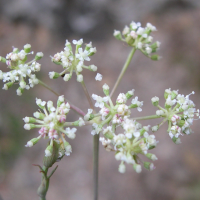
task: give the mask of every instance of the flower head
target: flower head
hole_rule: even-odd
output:
[[[45,138],[49,138],[50,142],[52,145],[52,141],[57,142],[62,150],[65,154],[65,155],[69,155],[71,151],[71,146],[65,139],[65,134],[69,139],[74,139],[76,135],[75,136],[75,132],[78,130],[75,128],[69,129],[71,128],[67,126],[81,126],[85,125],[85,124],[82,118],[74,122],[66,122],[67,116],[70,110],[70,106],[69,103],[65,103],[64,100],[64,96],[59,96],[57,103],[57,108],[53,106],[53,102],[51,101],[46,102],[36,98],[36,103],[40,108],[43,112],[38,112],[38,111],[33,114],[35,118],[31,117],[26,117],[23,119],[25,123],[24,128],[28,130],[35,128],[40,128],[38,132],[39,133],[39,137],[37,137],[37,141],[34,137],[32,140],[28,141],[26,147],[30,147],[37,143],[42,137]],[[50,156],[51,150],[50,146],[45,151],[46,156]]]
[[[96,52],[96,48],[94,47],[92,47],[92,43],[86,44],[85,49],[82,48],[83,40],[84,39],[79,39],[81,40],[73,40],[72,43],[77,46],[74,54],[72,48],[70,41],[66,40],[64,51],[59,52],[61,53],[56,53],[52,58],[51,56],[52,62],[53,62],[58,65],[62,65],[62,66],[64,70],[60,73],[54,72],[57,76],[54,77],[57,78],[61,76],[62,76],[64,81],[67,81],[71,79],[73,71],[74,72],[75,72],[77,76],[77,80],[78,82],[82,82],[83,80],[83,76],[81,73],[83,69],[83,68],[88,69],[91,71],[96,71],[97,69],[98,68],[94,65],[87,66],[83,63],[86,61],[90,61],[90,56],[94,55]],[[52,72],[50,75],[50,79],[52,74]]]
[[[35,72],[36,72],[40,71],[41,65],[36,61],[43,57],[43,53],[42,52],[38,52],[33,60],[29,62],[25,62],[27,61],[27,57],[29,54],[33,54],[33,52],[30,52],[31,46],[32,45],[29,44],[25,45],[23,50],[19,51],[17,48],[13,48],[12,52],[6,55],[6,58],[0,57],[0,61],[6,63],[7,67],[11,70],[7,72],[2,72],[0,69],[0,79],[2,79],[5,83],[3,87],[3,89],[8,90],[14,83],[18,83],[19,87],[16,92],[20,97],[24,91],[24,89],[29,89],[39,83],[39,81],[36,77]]]

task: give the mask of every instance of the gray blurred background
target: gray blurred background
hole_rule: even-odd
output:
[[[85,43],[91,41],[97,48],[97,54],[92,57],[91,64],[98,65],[98,72],[103,75],[103,81],[97,82],[93,79],[97,73],[84,71],[84,79],[90,94],[103,95],[102,86],[105,82],[112,88],[131,48],[114,39],[112,35],[114,29],[122,30],[124,26],[132,21],[140,21],[144,27],[148,21],[156,26],[158,31],[153,34],[155,40],[161,41],[161,49],[158,53],[164,58],[157,62],[151,61],[139,52],[136,53],[125,75],[124,80],[119,86],[114,96],[114,100],[118,93],[127,91],[134,88],[135,94],[140,100],[144,101],[143,112],[134,111],[132,116],[141,116],[154,114],[156,110],[151,104],[151,97],[158,96],[162,105],[164,102],[163,95],[165,88],[179,89],[179,92],[185,95],[194,90],[196,94],[190,97],[200,109],[200,6],[200,0],[91,0],[86,1],[82,0],[0,0],[0,55],[4,56],[12,50],[12,46],[22,49],[25,44],[30,43],[34,52],[41,51],[46,55],[40,62],[43,66],[39,77],[57,91],[65,96],[75,104],[87,112],[88,104],[80,84],[76,82],[75,77],[67,83],[59,79],[51,81],[48,77],[48,71],[61,71],[61,67],[51,63],[49,56],[63,50],[66,39],[70,40],[83,38]],[[149,172],[144,169],[141,174],[136,174],[130,165],[125,174],[119,174],[118,169],[119,162],[115,160],[113,152],[106,152],[100,144],[99,187],[99,200],[200,200],[200,144],[199,121],[195,121],[193,126],[194,134],[182,137],[182,145],[176,145],[171,141],[166,131],[166,123],[156,135],[159,142],[158,146],[153,152],[160,158],[155,162],[156,170]],[[37,130],[29,131],[24,130],[22,118],[30,115],[38,109],[35,103],[35,97],[56,102],[57,97],[40,86],[36,86],[19,97],[15,94],[17,87],[13,86],[9,91],[0,90],[0,194],[4,200],[29,200],[38,199],[36,191],[40,183],[40,176],[39,169],[31,164],[41,164],[47,142],[43,139],[35,146],[31,148],[24,148],[25,142],[38,135]],[[92,137],[88,126],[78,130],[75,140],[70,140],[73,150],[71,157],[65,157],[59,164],[58,169],[52,178],[47,196],[47,200],[88,200],[92,199]],[[69,121],[77,120],[78,116],[71,111],[69,117]],[[143,124],[157,124],[157,119],[151,122],[145,120]],[[0,64],[0,70],[6,70],[4,64]],[[0,87],[4,87],[2,81]]]

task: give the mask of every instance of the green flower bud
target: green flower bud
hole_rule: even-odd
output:
[[[134,163],[133,168],[137,173],[141,173],[142,170],[141,165],[137,164],[135,164]]]
[[[183,120],[179,120],[177,123],[178,126],[181,127],[185,124],[185,121]]]
[[[24,90],[24,88],[23,90],[20,86],[16,91],[18,96],[21,96],[23,94]]]
[[[144,155],[146,156],[146,157],[153,161],[157,160],[158,159],[154,154],[148,153]]]
[[[173,90],[171,93],[171,98],[172,100],[176,98],[177,94],[178,94],[177,91]]]
[[[45,114],[39,112],[35,112],[34,114],[33,112],[33,116],[39,119],[43,120],[45,116]]]
[[[24,51],[27,53],[29,53],[31,49],[31,45],[30,44],[26,44],[25,46],[24,44]]]
[[[23,118],[24,122],[27,123],[35,123],[36,121],[36,119],[32,117],[27,117]]]
[[[49,75],[50,79],[56,79],[61,76],[60,75],[60,74],[56,72],[49,72]]]
[[[59,107],[63,102],[64,104],[64,99],[65,101],[64,96],[64,95],[60,96],[59,95],[57,102],[57,107]]]
[[[122,40],[122,36],[120,31],[114,30],[113,36],[118,40]]]
[[[181,142],[180,138],[173,137],[172,140],[175,144],[181,144]]]
[[[159,98],[155,96],[156,97],[154,97],[151,99],[152,103],[154,106],[158,106],[159,104]]]
[[[45,151],[45,155],[46,154],[43,159],[43,163],[46,168],[49,168],[50,167],[55,163],[59,156],[59,146],[60,146],[57,142],[53,141],[52,141],[50,145],[49,144]]]
[[[31,140],[27,142],[28,143],[24,146],[27,147],[31,147],[37,143],[41,138],[41,136],[39,136],[39,137],[31,139]]]
[[[9,82],[3,85],[5,86],[1,89],[8,90],[13,84],[13,82]]]
[[[35,55],[35,60],[39,60],[44,56],[42,52],[37,52],[36,57]]]
[[[112,132],[108,129],[105,129],[103,132],[104,136],[108,139],[112,140],[114,136]]]
[[[106,84],[104,84],[103,87],[103,91],[106,96],[109,96],[109,86]]]
[[[155,167],[153,163],[148,162],[144,162],[143,164],[145,168],[151,171],[154,169],[155,169]]]
[[[129,91],[126,93],[126,98],[129,99],[133,97],[134,93],[134,89]]]
[[[151,56],[151,59],[155,61],[162,59],[161,58],[159,55],[155,54]]]
[[[6,58],[0,56],[0,62],[6,63]]]
[[[88,68],[89,70],[95,72],[93,71],[97,71],[97,67],[95,65],[92,65],[88,66]]]

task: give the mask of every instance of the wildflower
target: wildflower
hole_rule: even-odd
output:
[[[24,89],[29,89],[39,83],[39,81],[36,77],[34,73],[40,71],[41,65],[37,62],[35,62],[43,57],[43,53],[42,52],[38,52],[33,60],[29,62],[26,62],[29,54],[33,54],[33,52],[30,52],[31,46],[32,45],[29,44],[25,45],[23,50],[19,51],[17,48],[13,48],[13,52],[10,53],[6,55],[6,58],[0,57],[0,61],[6,63],[7,67],[11,70],[7,72],[2,72],[0,69],[0,79],[7,83],[4,84],[3,89],[8,90],[14,83],[18,83],[19,87],[16,91],[19,96],[24,92]]]
[[[26,147],[30,147],[34,145],[42,138],[49,138],[50,142],[50,144],[45,151],[45,155],[48,156],[46,157],[51,156],[52,146],[53,141],[59,143],[60,147],[64,151],[65,155],[70,155],[71,151],[71,146],[65,139],[65,134],[69,139],[74,139],[76,135],[75,134],[77,130],[78,129],[74,128],[70,129],[70,128],[65,126],[81,126],[85,125],[85,124],[82,118],[79,118],[79,120],[74,122],[66,122],[67,116],[70,110],[70,106],[69,103],[65,103],[64,100],[64,96],[59,96],[58,99],[57,104],[57,108],[54,107],[52,101],[45,102],[40,99],[36,98],[36,103],[40,108],[43,112],[35,112],[34,115],[35,118],[31,117],[26,117],[23,119],[25,123],[24,127],[27,131],[28,130],[35,128],[40,128],[38,132],[39,133],[39,137],[33,139],[27,142]]]
[[[94,65],[87,66],[83,63],[86,61],[90,61],[90,56],[94,55],[96,52],[96,48],[94,47],[93,49],[92,44],[93,43],[86,44],[85,49],[82,48],[83,40],[84,39],[79,39],[81,40],[73,40],[72,43],[77,46],[74,54],[72,48],[70,41],[66,40],[64,51],[59,52],[61,53],[57,53],[52,57],[51,58],[52,62],[53,62],[58,65],[62,65],[64,70],[60,73],[57,73],[57,75],[55,78],[62,76],[64,81],[68,81],[71,79],[73,71],[74,72],[75,72],[77,76],[77,80],[78,82],[82,82],[83,80],[83,76],[81,73],[83,69],[83,68],[88,69],[92,71],[96,71],[97,69],[98,68]],[[50,72],[49,76],[52,77]]]
[[[160,46],[160,42],[157,41],[153,43],[153,37],[149,34],[152,34],[150,33],[156,31],[156,27],[149,23],[146,24],[146,27],[142,28],[140,23],[131,22],[130,26],[125,26],[125,27],[122,32],[115,30],[113,36],[117,39],[125,42],[132,47],[139,50],[146,56],[152,59],[153,60],[159,60],[160,58],[161,57],[156,54],[151,54],[157,52]]]

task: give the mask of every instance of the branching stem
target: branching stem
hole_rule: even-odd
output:
[[[121,80],[129,65],[136,50],[134,47],[129,54],[125,63],[117,80],[111,92],[110,96],[111,98],[117,88]]]
[[[71,103],[70,101],[65,98],[66,101],[70,104],[70,108],[80,115],[83,116],[85,116],[85,114],[82,110]],[[40,86],[41,85],[53,93],[57,96],[61,96],[46,84],[40,80],[39,81]]]

